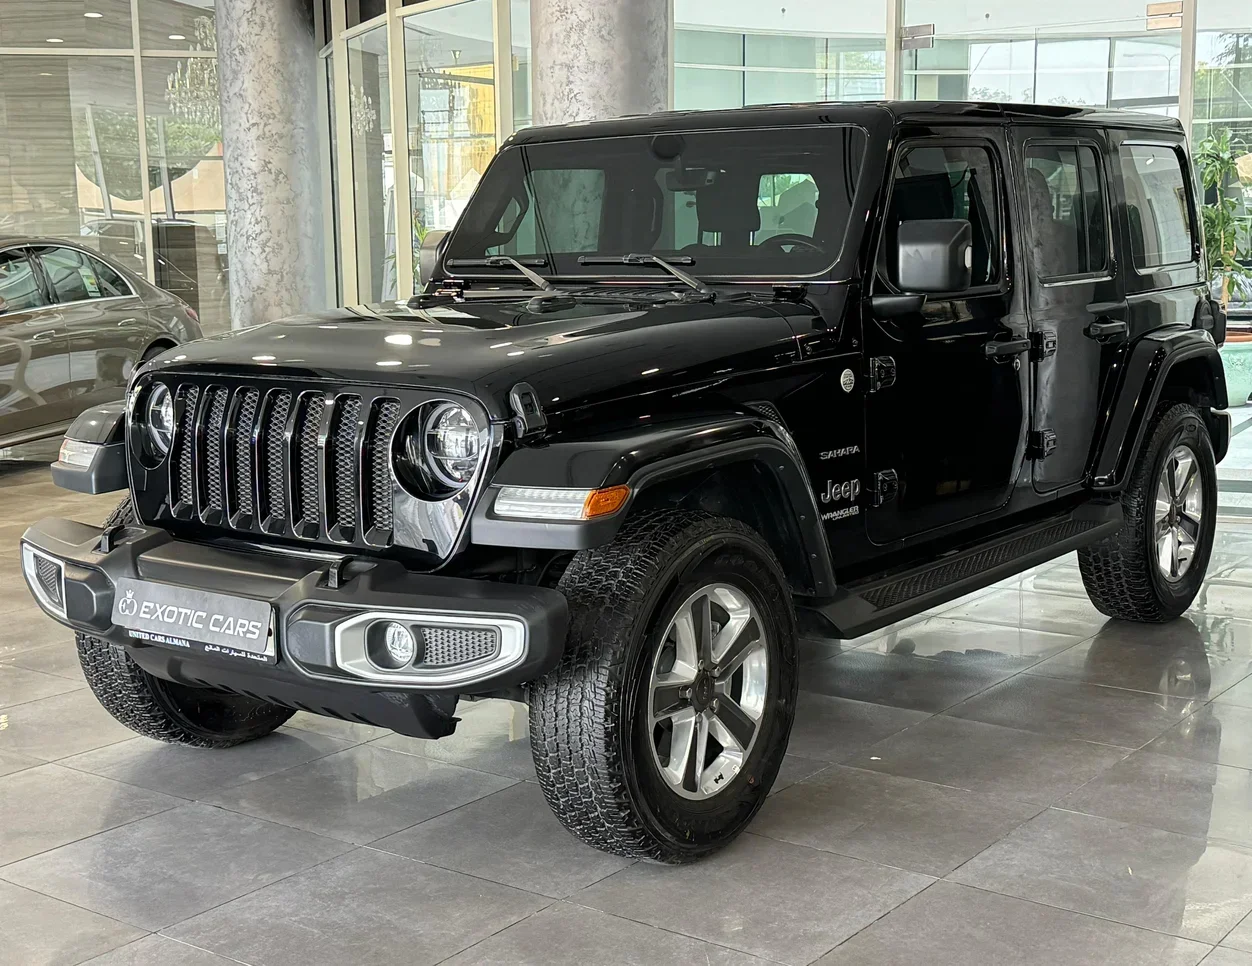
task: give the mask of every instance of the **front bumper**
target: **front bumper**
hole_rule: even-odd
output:
[[[552,589],[412,573],[395,561],[357,559],[346,563],[264,551],[237,550],[176,540],[161,529],[134,526],[112,531],[53,517],[32,525],[21,538],[25,569],[32,594],[49,615],[72,629],[125,647],[137,664],[156,677],[192,686],[235,691],[281,705],[380,726],[421,738],[451,734],[456,696],[499,692],[543,675],[559,661],[569,617],[565,597]],[[273,656],[268,661],[141,640],[113,622],[117,581],[124,578],[269,602],[273,615]],[[404,621],[421,634],[428,628],[499,628],[496,651],[459,664],[443,655],[438,665],[393,670],[362,660],[359,645],[372,620]]]

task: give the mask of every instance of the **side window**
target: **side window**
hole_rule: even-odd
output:
[[[102,297],[116,297],[129,296],[133,294],[129,285],[121,275],[110,266],[96,258],[88,256],[88,260],[99,287]]]
[[[1108,261],[1105,207],[1099,167],[1094,149],[1086,145],[1029,145],[1026,150],[1026,185],[1031,231],[1029,240],[1039,277],[1044,279],[1105,272]]]
[[[754,237],[757,244],[775,235],[790,234],[799,234],[810,238],[814,236],[818,210],[818,188],[811,174],[805,173],[779,173],[761,175],[756,199],[762,225]]]
[[[1158,145],[1123,144],[1119,151],[1127,204],[1132,259],[1136,268],[1146,270],[1193,261],[1193,243],[1187,192],[1178,152],[1171,147]]]
[[[995,164],[988,149],[979,146],[935,145],[908,147],[897,163],[890,207],[884,233],[883,268],[893,283],[897,282],[895,253],[899,223],[910,220],[965,219],[971,223],[973,244],[971,287],[997,283],[1001,273],[999,215],[1000,194]]]
[[[61,248],[40,248],[36,253],[51,285],[57,303],[67,303],[102,297],[103,293],[95,271],[86,255],[76,250]]]
[[[19,312],[29,310],[47,304],[40,288],[31,263],[25,252],[19,251],[0,252],[0,315],[11,312]]]

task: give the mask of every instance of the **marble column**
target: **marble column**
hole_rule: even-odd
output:
[[[534,123],[545,124],[597,119],[663,110],[667,107],[670,72],[669,27],[671,0],[531,0],[531,32]]]
[[[328,288],[323,257],[322,189],[318,146],[317,51],[309,5],[298,0],[216,0],[219,84],[227,201],[227,235],[232,327],[239,328],[326,306]]]

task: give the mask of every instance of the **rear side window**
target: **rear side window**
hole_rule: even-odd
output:
[[[998,282],[1000,277],[999,193],[995,165],[988,149],[978,146],[928,145],[906,148],[897,165],[887,222],[884,228],[885,239],[886,271],[893,283],[897,282],[894,253],[897,249],[898,228],[902,221],[937,219],[965,219],[971,223],[973,244],[971,288]]]
[[[104,297],[96,273],[87,255],[76,250],[63,248],[42,248],[35,251],[52,286],[56,303],[68,303]]]
[[[88,261],[95,275],[102,297],[117,297],[128,296],[132,294],[130,287],[120,274],[107,264],[96,258],[88,256]]]
[[[18,251],[0,252],[0,314],[30,310],[46,304],[30,261],[24,252]]]
[[[1026,151],[1026,184],[1031,226],[1030,244],[1039,276],[1044,279],[1106,272],[1108,260],[1105,206],[1099,167],[1094,149],[1086,145],[1028,145]]]
[[[1192,233],[1186,187],[1178,152],[1171,147],[1159,145],[1123,144],[1119,150],[1127,203],[1132,259],[1136,268],[1143,270],[1191,262],[1193,258]]]

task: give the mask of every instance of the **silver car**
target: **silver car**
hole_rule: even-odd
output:
[[[78,413],[100,403],[121,399],[133,369],[159,352],[202,336],[196,314],[185,302],[98,254],[74,243],[53,239],[0,236],[0,459],[21,455],[11,447],[61,435]]]

